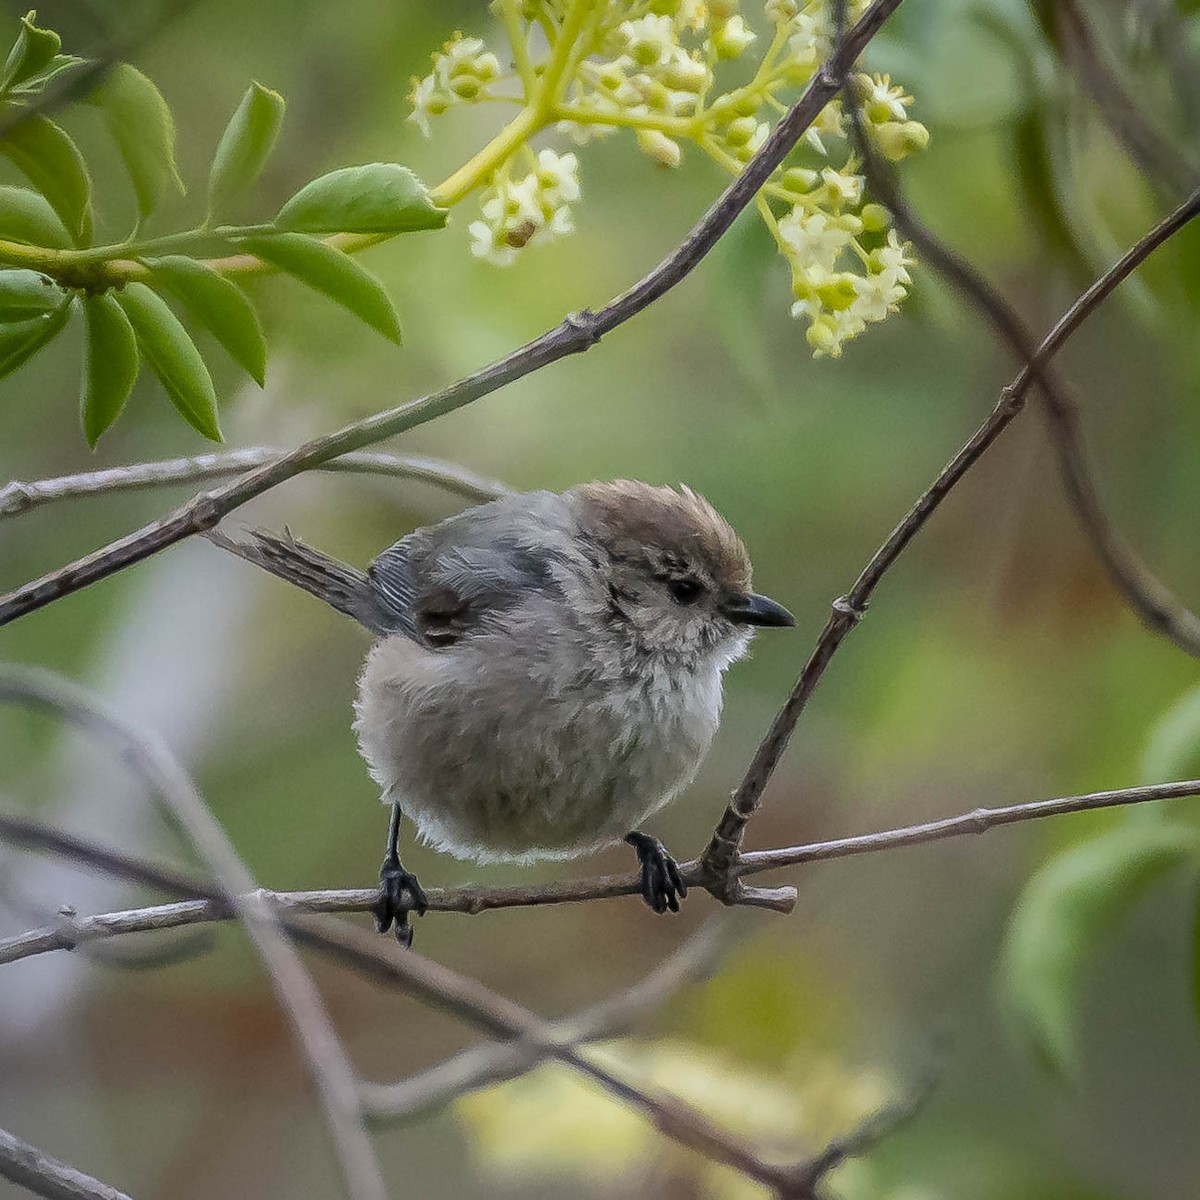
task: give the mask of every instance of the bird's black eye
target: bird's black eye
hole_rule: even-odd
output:
[[[683,577],[668,581],[667,587],[673,598],[680,604],[687,605],[696,601],[704,590],[702,585],[695,578]]]

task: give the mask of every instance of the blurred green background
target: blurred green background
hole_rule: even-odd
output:
[[[1131,1200],[1200,1194],[1200,1036],[1190,986],[1196,863],[1160,878],[1090,944],[1071,1019],[1080,1065],[1070,1083],[1044,1071],[1005,1015],[1001,945],[1024,884],[1056,852],[1133,818],[1074,817],[789,873],[801,896],[794,916],[737,912],[731,949],[714,979],[686,990],[652,1027],[733,1075],[800,1090],[832,1061],[904,1082],[945,1034],[945,1079],[921,1117],[877,1152],[853,1195],[986,1200]],[[814,361],[789,308],[788,274],[756,222],[744,219],[692,277],[602,344],[404,438],[397,448],[442,456],[524,488],[627,475],[701,489],[741,531],[756,564],[755,584],[798,614],[796,631],[763,638],[729,677],[724,728],[698,782],[655,828],[681,857],[697,852],[838,596],[901,514],[992,405],[1015,365],[973,311],[919,267],[907,309],[849,345],[842,362]],[[1196,664],[1137,624],[1100,570],[1065,503],[1038,413],[1030,410],[971,474],[893,572],[823,683],[750,831],[755,849],[884,828],[989,805],[1200,773],[1200,739],[1185,708],[1164,748],[1162,721],[1198,682]],[[169,738],[260,882],[276,889],[371,885],[387,825],[348,728],[363,631],[196,539],[4,629],[0,655],[66,671]],[[214,952],[158,971],[124,971],[78,956],[43,956],[0,972],[0,1124],[142,1198],[337,1196],[338,1180],[291,1037],[242,935],[226,928]],[[229,371],[217,379],[228,443],[285,445],[445,384],[631,283],[677,243],[725,179],[695,152],[668,174],[616,137],[584,149],[577,234],[497,271],[468,255],[469,200],[444,233],[405,237],[367,253],[400,309],[407,344],[399,350],[288,280],[254,282],[273,351],[265,392]],[[1029,8],[1015,0],[909,0],[867,57],[909,87],[934,141],[903,170],[915,208],[1003,288],[1035,329],[1044,331],[1087,281],[1167,209],[1099,121]],[[406,119],[408,81],[455,28],[497,36],[484,4],[197,1],[135,55],[178,114],[182,175],[199,195],[213,146],[250,77],[281,90],[290,102],[283,135],[255,203],[266,213],[320,171],[375,159],[404,162],[432,183],[462,163],[496,128],[488,106],[450,113],[427,142]],[[1199,600],[1200,235],[1178,237],[1078,335],[1061,358],[1083,407],[1089,445],[1116,520],[1181,595]],[[635,900],[419,921],[416,946],[548,1015],[569,1011],[644,975],[714,908],[697,894],[677,920],[655,919]],[[30,479],[206,449],[144,376],[124,418],[91,456],[76,426],[78,341],[58,344],[0,384],[0,478]],[[47,719],[0,711],[2,802],[120,846],[188,861],[149,798],[96,746]],[[710,1196],[708,1184],[668,1165],[597,1180],[567,1154],[506,1181],[453,1111],[376,1136],[396,1196]],[[305,476],[244,509],[232,521],[282,526],[356,563],[457,504],[426,485],[344,476]],[[1194,5],[1086,5],[1111,65],[1171,142],[1194,153],[1200,22]],[[317,961],[313,969],[362,1074],[381,1082],[424,1067],[473,1040],[460,1024]],[[173,490],[51,505],[0,525],[0,590],[15,586],[161,514],[187,491]],[[142,894],[56,864],[4,852],[1,931],[18,932],[68,902],[85,912],[133,906]],[[70,110],[62,119],[88,150],[114,238],[128,225],[128,192],[94,113]],[[110,18],[123,27],[155,5],[62,3],[38,13],[81,53]],[[427,884],[530,881],[564,869],[478,868],[417,848],[405,859]],[[623,851],[578,864],[580,874],[629,868]],[[1194,824],[1197,804],[1181,801],[1171,816]]]

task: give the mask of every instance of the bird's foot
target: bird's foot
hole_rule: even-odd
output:
[[[404,869],[397,857],[391,856],[385,859],[380,871],[380,895],[372,909],[378,932],[384,933],[394,926],[395,938],[406,947],[412,947],[413,931],[409,921],[410,910],[415,910],[418,915],[424,915],[427,908],[427,898],[415,875]]]
[[[624,840],[636,850],[641,867],[641,893],[647,905],[656,913],[679,912],[679,901],[688,894],[676,861],[657,838],[635,831],[627,835]]]

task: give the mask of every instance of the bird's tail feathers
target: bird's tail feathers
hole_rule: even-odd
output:
[[[208,530],[204,536],[221,548],[308,592],[377,633],[386,632],[367,574],[356,568],[326,555],[298,541],[285,525],[282,536],[262,529],[246,529],[249,541],[239,541],[231,538],[218,529]]]

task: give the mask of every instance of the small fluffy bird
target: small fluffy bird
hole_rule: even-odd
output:
[[[301,544],[291,536],[251,530],[245,543],[214,534],[216,543],[325,601],[377,635],[360,677],[354,724],[362,754],[392,813],[375,920],[409,946],[408,910],[424,911],[425,897],[415,877],[401,866],[398,850],[400,815],[408,816],[424,841],[459,858],[493,863],[575,858],[624,839],[638,852],[644,899],[655,912],[676,911],[686,890],[675,861],[641,825],[692,781],[720,722],[723,671],[746,652],[753,626],[792,626],[795,620],[783,606],[751,591],[751,566],[745,547],[729,523],[700,494],[620,479],[584,484],[559,494],[543,491],[508,495],[409,534],[379,555],[364,572]]]

